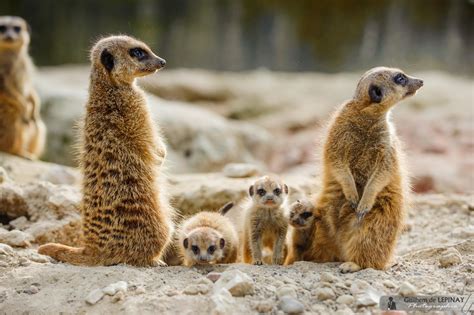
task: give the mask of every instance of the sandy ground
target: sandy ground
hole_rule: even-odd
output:
[[[139,268],[124,266],[90,268],[72,266],[60,263],[45,262],[34,253],[34,249],[13,250],[9,255],[0,246],[0,261],[8,261],[7,265],[0,268],[0,314],[54,314],[61,313],[102,314],[106,313],[119,314],[202,314],[217,313],[230,314],[267,313],[282,314],[279,293],[286,290],[296,293],[296,299],[304,305],[305,312],[309,314],[324,314],[337,311],[341,314],[379,312],[377,305],[364,305],[364,297],[397,294],[407,282],[412,285],[417,294],[465,294],[474,293],[474,281],[472,274],[474,267],[474,229],[473,222],[474,210],[472,197],[458,196],[427,195],[416,199],[415,208],[409,213],[407,230],[401,237],[397,250],[398,256],[396,265],[386,271],[368,269],[352,274],[340,274],[336,263],[321,264],[306,262],[299,262],[292,266],[255,266],[239,264],[195,268],[177,267]],[[232,297],[229,308],[221,310],[213,295],[213,285],[205,276],[210,272],[220,272],[238,269],[252,278],[255,293],[239,297]],[[128,285],[126,292],[105,297],[92,306],[86,302],[87,296],[94,290],[119,281],[126,281]],[[444,268],[439,265],[448,248],[462,257],[454,265]],[[348,297],[349,305],[342,303],[338,298],[344,295],[354,296],[355,301]],[[329,298],[320,294],[322,288],[330,288]],[[196,293],[193,287],[200,284],[202,293]],[[357,293],[357,287],[364,287],[362,294]]]

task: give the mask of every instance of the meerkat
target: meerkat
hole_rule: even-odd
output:
[[[226,264],[236,262],[238,254],[238,235],[231,221],[224,215],[233,205],[233,203],[229,203],[217,212],[210,212],[206,211],[200,212],[193,216],[183,222],[179,232],[179,241],[181,254],[185,266],[216,264]]]
[[[77,265],[112,265],[122,263],[138,266],[151,266],[162,265],[160,258],[171,237],[173,229],[173,211],[167,201],[160,182],[164,175],[161,168],[166,150],[151,118],[144,92],[136,86],[134,78],[151,74],[165,66],[165,60],[155,55],[147,45],[140,41],[128,36],[111,36],[98,41],[91,50],[91,69],[89,93],[82,135],[80,159],[80,166],[83,176],[83,197],[81,206],[83,239],[83,247],[71,247],[58,244],[47,244],[40,247],[39,253],[51,256],[57,260]]]
[[[249,187],[249,193],[250,199],[248,204],[245,208],[245,212],[242,248],[242,258],[245,263],[252,263],[256,265],[263,265],[263,256],[262,251],[264,246],[272,249],[272,264],[283,264],[287,253],[286,238],[288,227],[287,198],[289,191],[288,186],[282,182],[279,178],[272,176],[265,176],[258,179],[254,184]]]
[[[19,17],[9,16],[0,16],[0,150],[9,153],[36,160],[41,154],[45,146],[46,128],[40,116],[40,102],[32,82],[34,67],[28,52],[30,37],[29,27],[25,20]]]
[[[322,190],[315,203],[316,208],[321,211],[321,221],[316,224],[311,246],[306,254],[311,260],[319,262],[330,261],[342,261],[340,272],[355,272],[364,268],[385,269],[391,261],[398,236],[402,230],[409,189],[401,148],[395,129],[390,119],[390,112],[394,105],[407,97],[414,95],[423,85],[423,81],[405,74],[399,69],[377,67],[366,72],[359,81],[354,97],[342,105],[331,121],[324,146],[323,161]]]
[[[285,265],[288,265],[298,261],[306,260],[304,255],[308,250],[311,244],[311,238],[314,232],[315,224],[315,220],[319,219],[319,216],[310,200],[304,199],[302,200],[298,200],[291,205],[289,209],[289,236],[288,254],[285,261]]]

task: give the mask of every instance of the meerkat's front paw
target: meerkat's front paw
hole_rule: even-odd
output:
[[[365,200],[361,200],[361,201],[357,207],[356,211],[356,215],[359,222],[362,220],[371,209],[372,208],[372,204],[370,204],[363,201]]]
[[[355,191],[344,192],[346,199],[349,203],[353,210],[357,209],[359,202],[359,197],[357,191],[353,190]]]
[[[339,271],[342,273],[351,273],[356,272],[362,269],[360,266],[353,262],[343,262],[339,267]]]
[[[153,260],[151,264],[151,267],[167,267],[168,265],[163,261],[159,259],[155,260]]]
[[[263,261],[261,260],[254,260],[253,264],[256,265],[263,265]]]
[[[284,261],[284,258],[279,256],[277,257],[273,257],[272,260],[272,264],[277,265],[283,265]]]

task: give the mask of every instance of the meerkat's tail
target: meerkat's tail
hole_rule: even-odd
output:
[[[49,243],[44,245],[43,245],[38,248],[38,253],[43,255],[47,255],[59,261],[69,263],[75,265],[89,265],[89,266],[97,264],[97,259],[84,253],[84,248],[77,248],[55,243]]]
[[[219,209],[219,213],[222,215],[225,215],[232,207],[233,209],[234,204],[233,202],[229,202],[227,203]]]

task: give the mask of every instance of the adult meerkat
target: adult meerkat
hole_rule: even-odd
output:
[[[7,16],[0,16],[0,150],[6,152],[32,159],[38,158],[42,152],[45,144],[46,128],[40,117],[40,102],[32,83],[34,68],[32,61],[28,53],[30,34],[28,24],[21,17]]]
[[[245,214],[243,234],[242,255],[243,262],[259,265],[263,265],[263,255],[262,253],[263,245],[272,249],[272,264],[283,264],[287,251],[287,247],[285,242],[288,228],[288,215],[286,207],[287,198],[289,191],[288,186],[279,179],[273,176],[264,176],[249,187],[249,192],[250,200],[245,209]]]
[[[312,239],[311,238],[314,232],[315,225],[315,221],[320,218],[320,217],[310,200],[304,199],[302,200],[298,200],[291,205],[289,211],[289,226],[290,224],[289,237],[288,254],[285,261],[285,265],[288,265],[298,261],[306,260],[305,254],[308,250],[311,244]]]
[[[172,210],[166,201],[162,189],[158,185],[165,149],[151,118],[144,93],[135,85],[135,78],[153,73],[165,66],[165,61],[154,54],[146,44],[127,36],[112,36],[99,40],[92,49],[91,58],[92,66],[90,78],[89,97],[87,104],[81,144],[80,165],[83,174],[82,227],[84,239],[83,247],[76,248],[57,244],[47,244],[40,247],[39,253],[48,255],[58,260],[78,265],[110,265],[124,263],[139,266],[154,266],[162,263],[159,259],[172,234]]]
[[[366,72],[359,81],[353,99],[345,103],[333,117],[324,147],[323,162],[322,190],[316,201],[316,208],[321,211],[322,219],[316,225],[310,250],[307,254],[311,259],[318,262],[339,260],[344,262],[340,267],[341,272],[354,272],[364,268],[385,269],[392,258],[397,238],[402,229],[407,198],[409,191],[408,182],[403,164],[400,146],[394,127],[390,120],[390,111],[395,104],[405,98],[415,94],[417,90],[423,86],[423,81],[405,74],[399,69],[377,67]]]
[[[228,218],[224,216],[227,211],[233,207],[233,203],[227,203],[218,213],[205,211],[196,214],[183,222],[179,232],[179,248],[184,261],[185,266],[212,264],[224,264],[236,262],[238,253],[238,235],[232,223]]]

